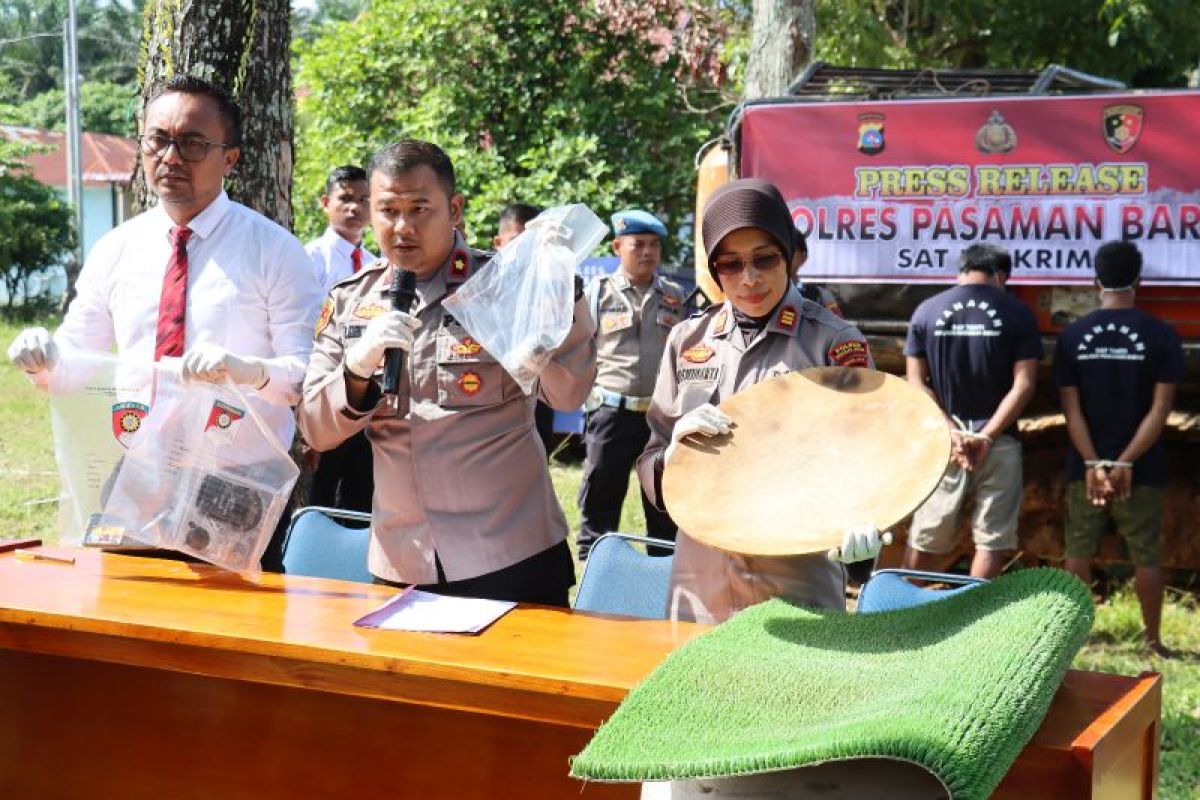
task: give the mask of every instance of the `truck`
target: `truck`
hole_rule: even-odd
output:
[[[1038,391],[1018,424],[1026,452],[1019,558],[1030,564],[1062,559],[1067,434],[1050,368],[1056,338],[1064,326],[1099,305],[1090,263],[1098,244],[1117,238],[1136,242],[1146,259],[1137,305],[1172,324],[1184,340],[1186,375],[1164,434],[1171,473],[1163,536],[1164,565],[1187,583],[1200,571],[1200,353],[1200,161],[1194,150],[1200,128],[1200,92],[1192,90],[1129,90],[1122,83],[1054,65],[1042,70],[904,70],[848,68],[813,62],[781,96],[745,102],[732,113],[724,131],[698,154],[697,219],[710,192],[732,177],[759,177],[778,185],[811,253],[799,278],[828,289],[839,299],[840,311],[866,334],[878,368],[903,376],[906,325],[918,303],[955,283],[957,255],[971,243],[997,243],[1013,253],[1014,270],[1006,288],[1033,309],[1048,353],[1039,368]],[[713,301],[723,297],[708,273],[696,231],[696,282]],[[1127,562],[1122,541],[1109,535],[1101,546],[1101,562]],[[969,514],[962,514],[962,548],[946,557],[943,568],[951,568],[970,552]],[[903,549],[886,548],[884,566],[896,565]]]

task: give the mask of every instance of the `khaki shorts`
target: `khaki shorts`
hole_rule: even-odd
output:
[[[972,473],[951,464],[936,490],[913,516],[908,543],[914,550],[938,554],[951,552],[956,544],[959,511],[968,496],[973,494],[975,501],[972,530],[975,548],[988,551],[1006,551],[1018,549],[1017,529],[1023,488],[1022,446],[1015,438],[1005,435],[997,438],[984,462]]]
[[[1070,482],[1067,491],[1067,511],[1065,527],[1066,557],[1076,559],[1091,559],[1098,553],[1100,540],[1108,528],[1110,517],[1119,535],[1125,540],[1132,562],[1137,566],[1151,567],[1160,565],[1160,543],[1164,512],[1164,487],[1133,486],[1129,500],[1111,502],[1108,507],[1093,506],[1087,498],[1084,480]]]

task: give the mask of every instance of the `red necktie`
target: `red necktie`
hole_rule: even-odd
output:
[[[352,252],[351,260],[352,262],[352,269],[353,273],[359,272],[362,266],[362,253],[361,246],[356,246]]]
[[[163,280],[156,334],[155,361],[165,357],[182,356],[184,352],[186,299],[188,264],[186,245],[192,231],[184,226],[175,226],[170,231],[172,251]]]

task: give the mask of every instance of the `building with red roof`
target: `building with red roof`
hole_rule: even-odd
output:
[[[81,139],[83,189],[82,194],[84,246],[85,255],[102,235],[132,215],[131,181],[137,160],[137,139],[107,134],[83,133]],[[0,124],[0,135],[8,140],[29,142],[46,149],[24,158],[32,174],[39,182],[67,193],[67,173],[65,135],[62,131],[50,131]]]

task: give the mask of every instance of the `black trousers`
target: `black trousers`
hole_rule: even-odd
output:
[[[432,584],[416,585],[418,589],[449,596],[480,598],[538,604],[565,608],[569,607],[569,589],[575,582],[574,564],[566,540],[508,567],[476,577],[455,581],[447,581],[440,560],[436,561],[438,581]],[[402,586],[407,584],[399,584],[376,577],[375,584]]]
[[[649,438],[650,432],[643,413],[603,406],[589,415],[586,428],[586,457],[578,501],[582,519],[578,540],[580,558],[584,559],[596,539],[606,533],[618,530],[622,506],[627,492],[630,473]],[[677,526],[666,513],[655,508],[643,490],[641,494],[648,532],[650,537],[675,540]]]
[[[554,439],[553,423],[554,419],[554,409],[539,399],[535,406],[535,425],[538,435],[542,442],[548,459],[553,449]]]
[[[364,432],[359,432],[332,450],[321,453],[313,478],[309,499],[310,504],[354,511],[371,512],[374,485],[372,448]]]

